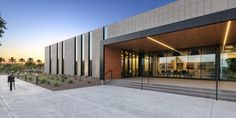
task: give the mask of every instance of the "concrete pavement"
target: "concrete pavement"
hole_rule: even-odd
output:
[[[3,80],[4,76],[0,76],[0,80],[1,84],[0,89],[0,96],[3,98],[0,101],[0,105],[3,105],[0,108],[0,118],[72,118],[92,118],[96,117],[97,118],[236,118],[236,103],[232,102],[221,101],[217,101],[210,99],[171,94],[149,91],[127,88],[111,86],[103,85],[105,86],[99,86],[83,88],[61,91],[53,92],[31,84],[31,85],[22,81],[18,80],[17,89],[12,93],[7,90],[2,89],[2,84],[6,83]]]

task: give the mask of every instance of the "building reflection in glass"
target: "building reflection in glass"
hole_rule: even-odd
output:
[[[226,45],[224,50],[223,51],[221,55],[221,79],[224,80],[236,80],[236,44],[232,44],[230,45]]]
[[[216,57],[215,51],[215,47],[205,47],[203,48],[198,48],[186,49],[175,51],[169,50],[165,51],[161,51],[146,53],[140,53],[129,51],[124,51],[126,50],[121,51],[122,62],[122,77],[130,77],[143,76],[147,77],[148,76],[166,78],[178,78],[199,79],[215,79],[215,55]]]

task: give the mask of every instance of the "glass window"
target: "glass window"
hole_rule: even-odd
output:
[[[85,51],[84,53],[85,49],[84,50],[85,46],[84,35],[81,35],[81,45],[82,43],[81,48],[81,58],[82,56],[81,65],[81,76],[84,76],[84,59],[85,61],[84,55]]]
[[[177,77],[187,77],[188,76],[187,72],[188,72],[187,66],[188,62],[188,51],[186,50],[180,50],[180,52],[179,56],[176,57],[176,71]]]
[[[187,70],[186,76],[192,78],[199,78],[201,77],[200,73],[201,69],[200,70],[201,56],[201,49],[190,49],[189,52],[189,60],[187,66],[188,72]]]
[[[236,80],[236,44],[232,44],[230,45],[226,45],[224,51],[221,55],[221,79],[226,80]]]
[[[82,47],[81,45],[82,49],[82,61],[84,61],[85,57],[84,58],[85,52],[84,53],[85,50],[85,44],[84,37],[86,36],[82,35]]]
[[[216,54],[215,53],[215,48],[213,47],[209,47],[211,48],[203,48],[202,51],[201,67],[201,73],[202,79],[214,79],[215,75],[215,58]]]
[[[103,34],[104,32],[103,36],[104,34],[104,40],[108,39],[108,26],[105,26],[103,29]]]
[[[92,56],[93,50],[92,51],[93,43],[93,35],[91,31],[89,34],[89,44],[90,42],[89,47],[90,48],[89,51],[90,51],[89,54],[90,60],[92,60]]]
[[[176,56],[174,56],[172,55],[176,52],[172,51],[169,51],[167,52],[166,65],[167,63],[166,68],[166,76],[169,77],[173,77],[174,75],[175,70],[176,72]]]
[[[92,76],[92,46],[93,48],[92,44],[93,40],[92,32],[89,32],[89,76]]]
[[[165,77],[166,71],[166,56],[164,52],[157,52],[158,60],[157,58],[158,63],[157,61],[158,65],[158,72],[160,77]]]

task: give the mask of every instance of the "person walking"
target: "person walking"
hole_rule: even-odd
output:
[[[13,70],[11,74],[11,75],[8,76],[8,82],[10,89],[11,92],[13,88],[13,86],[15,90],[15,78],[13,74]]]

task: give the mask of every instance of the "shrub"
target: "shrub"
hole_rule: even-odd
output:
[[[45,78],[44,78],[40,80],[40,83],[43,84],[47,81]]]
[[[32,76],[29,76],[28,79],[30,81],[34,80],[33,79]]]
[[[48,79],[47,84],[50,85],[51,85],[51,83]]]
[[[65,79],[61,79],[61,82],[65,82]]]
[[[59,86],[59,84],[60,83],[56,82],[54,84],[55,87]]]
[[[74,80],[69,80],[68,83],[69,84],[75,83],[72,81]]]

